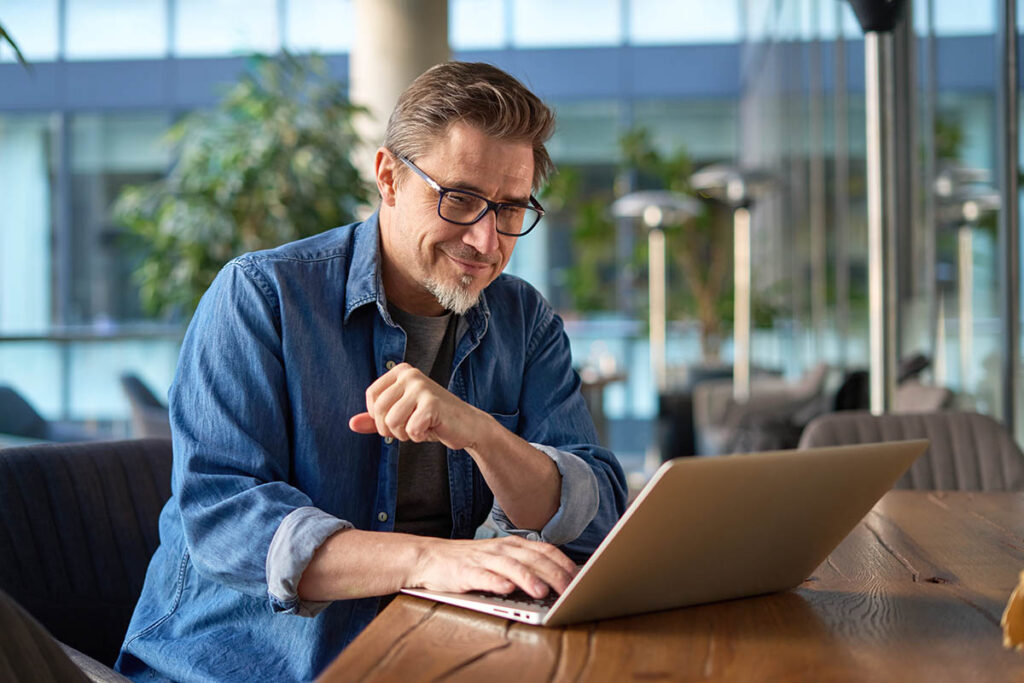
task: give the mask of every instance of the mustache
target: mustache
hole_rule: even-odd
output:
[[[491,255],[484,254],[478,251],[471,246],[460,243],[456,245],[445,245],[443,249],[451,257],[464,261],[489,265],[493,265],[499,263],[499,257],[497,254]]]

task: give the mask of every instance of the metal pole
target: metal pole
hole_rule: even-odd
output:
[[[936,336],[940,325],[938,284],[936,273],[938,222],[936,215],[936,199],[935,186],[937,171],[935,136],[935,125],[937,106],[937,54],[935,30],[935,14],[934,1],[928,0],[926,4],[927,18],[927,32],[925,40],[926,63],[923,71],[925,75],[922,100],[922,118],[924,130],[923,159],[925,186],[923,194],[924,200],[921,270],[922,283],[924,290],[930,330],[932,339],[930,352],[933,356],[933,380],[941,386],[938,375],[939,365],[938,360],[940,339]]]
[[[650,350],[651,368],[659,394],[663,393],[667,387],[666,364],[666,277],[665,260],[666,254],[664,230],[659,227],[650,229],[648,235],[649,267],[649,302]]]
[[[940,295],[938,299],[936,317],[934,356],[934,368],[933,375],[934,381],[937,386],[946,386],[948,382],[947,363],[947,353],[945,303],[944,297]]]
[[[751,303],[751,266],[750,211],[743,206],[734,210],[734,326],[733,330],[734,352],[733,399],[739,403],[747,402],[750,392]]]
[[[998,146],[998,168],[1001,209],[999,216],[1000,274],[1003,343],[1001,348],[1002,392],[1002,417],[1005,425],[1013,434],[1016,420],[1016,401],[1015,396],[1020,366],[1020,269],[1018,149],[1019,139],[1018,100],[1019,94],[1018,71],[1016,0],[1001,0],[1002,15],[999,27],[1003,56],[1001,63],[1001,83],[998,89],[999,100],[1000,140]]]
[[[848,102],[847,93],[845,37],[843,27],[843,4],[835,3],[835,20],[837,28],[837,37],[835,44],[834,117],[835,135],[835,151],[834,155],[835,181],[834,237],[835,241],[836,332],[838,339],[838,357],[845,368],[848,363],[849,299],[849,257],[847,229],[849,210],[849,157],[848,153],[849,135],[847,113]]]
[[[973,291],[974,287],[973,250],[973,231],[969,224],[961,226],[958,230],[958,314],[959,336],[959,381],[961,392],[970,393],[973,387],[971,364],[973,356]]]
[[[895,375],[896,281],[894,276],[895,232],[895,203],[892,190],[895,180],[895,165],[893,137],[895,95],[893,85],[893,35],[888,32],[870,31],[865,33],[865,66],[869,285],[870,408],[873,415],[888,412],[893,403]]]
[[[822,53],[820,34],[819,9],[814,6],[813,35],[809,48],[809,117],[810,121],[809,202],[811,281],[811,314],[814,354],[818,359],[823,357],[827,309],[827,262],[825,188],[825,156],[823,140],[824,116],[824,86]]]

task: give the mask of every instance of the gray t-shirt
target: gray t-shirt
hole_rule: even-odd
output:
[[[400,444],[399,455],[397,505],[394,531],[404,533],[449,538],[452,531],[451,506],[446,447],[438,442],[418,443],[407,441]],[[446,388],[449,383],[454,352],[457,317],[450,313],[435,317],[413,315],[399,309],[389,302],[389,311],[394,321],[407,333],[405,361],[430,377],[433,381]]]

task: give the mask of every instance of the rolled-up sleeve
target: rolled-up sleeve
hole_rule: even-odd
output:
[[[289,405],[285,388],[277,300],[268,283],[236,260],[223,269],[202,300],[183,343],[178,370],[170,394],[171,427],[175,453],[172,483],[190,557],[199,574],[244,593],[267,600],[273,612],[301,613],[296,594],[297,582],[320,542],[346,522],[303,511],[313,509],[309,495],[287,483],[291,453],[287,430]]]
[[[298,585],[305,570],[319,547],[333,534],[341,530],[354,527],[351,523],[337,518],[315,507],[309,506],[296,509],[285,517],[272,538],[266,560],[266,571],[270,601],[274,611],[308,617],[315,616],[331,602],[301,601],[298,596]]]
[[[571,453],[538,443],[530,444],[551,458],[561,475],[561,490],[559,507],[554,515],[540,531],[519,529],[510,521],[499,505],[495,504],[492,510],[492,518],[501,532],[537,541],[541,541],[557,545],[565,544],[579,537],[596,515],[599,507],[599,493],[597,479],[592,469],[583,459]]]
[[[626,499],[625,475],[613,453],[597,444],[597,435],[592,418],[580,391],[581,381],[573,370],[570,346],[561,320],[537,294],[538,302],[523,307],[532,311],[533,318],[525,322],[526,329],[530,330],[524,362],[523,379],[516,433],[551,458],[563,477],[559,509],[540,531],[516,529],[498,505],[493,508],[491,516],[496,526],[504,532],[556,544],[575,561],[584,561],[597,547],[625,511]],[[531,289],[523,289],[524,296],[534,296]]]

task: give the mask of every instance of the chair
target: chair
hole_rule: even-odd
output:
[[[693,388],[693,415],[699,453],[708,455],[724,453],[732,449],[739,434],[747,432],[754,423],[766,418],[776,421],[815,407],[821,397],[827,375],[828,368],[826,364],[818,364],[807,371],[796,382],[774,377],[757,378],[751,381],[749,397],[744,403],[737,402],[733,397],[732,379],[719,379],[700,382]]]
[[[69,423],[48,421],[17,391],[10,386],[0,385],[0,433],[31,439],[66,442],[96,440],[96,435]]]
[[[925,385],[916,380],[907,380],[896,387],[894,395],[893,412],[898,413],[928,413],[935,412],[949,408],[953,400],[953,392],[945,387],[929,385]]]
[[[170,494],[171,442],[162,438],[131,441],[33,445],[0,450],[0,587],[63,643],[109,667],[113,665],[141,590],[151,555],[159,544],[158,516]]]
[[[931,441],[930,447],[897,483],[895,487],[925,490],[1023,491],[1024,487],[1024,455],[1003,427],[991,418],[975,413],[953,411],[911,414],[888,414],[877,416],[858,411],[844,411],[820,416],[811,421],[803,433],[798,447],[804,448],[926,438]]]
[[[48,431],[47,422],[22,395],[11,387],[0,385],[0,432],[17,436],[38,439],[46,439]]]
[[[919,377],[931,364],[930,358],[920,353],[915,353],[900,359],[897,370],[897,387],[896,404],[897,412],[926,412],[944,407],[952,400],[952,394],[945,389],[938,391],[933,387],[926,387],[919,382]],[[870,408],[870,376],[866,369],[853,369],[846,374],[836,392],[831,410],[866,410]],[[901,399],[899,388],[905,385],[911,388]],[[913,387],[923,387],[926,391],[917,393]],[[937,401],[943,404],[933,407],[927,406]]]
[[[0,632],[3,636],[0,640],[0,681],[62,681],[82,683],[93,679],[77,667],[60,645],[39,623],[4,592],[0,590]]]
[[[139,438],[171,438],[168,408],[141,380],[138,376],[127,372],[120,377],[121,386],[127,397],[130,405],[133,436]]]

